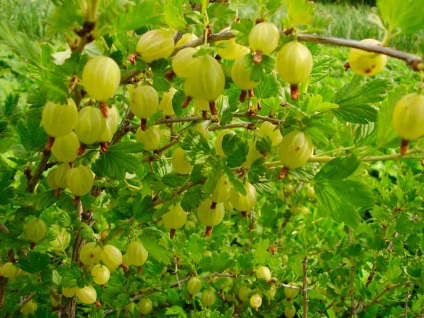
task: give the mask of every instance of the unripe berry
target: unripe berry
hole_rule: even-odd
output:
[[[89,95],[94,99],[100,101],[105,101],[114,96],[121,80],[121,75],[119,67],[115,61],[112,58],[104,56],[98,56],[89,60],[84,66],[82,74],[82,84]]]
[[[248,90],[252,89],[260,83],[252,80],[251,81],[252,63],[249,55],[243,55],[236,59],[232,66],[231,71],[231,77],[235,85],[242,90]]]
[[[91,275],[93,276],[93,280],[96,284],[101,285],[103,285],[107,283],[110,278],[110,272],[108,268],[105,265],[95,264],[91,270]]]
[[[100,262],[101,256],[101,247],[95,242],[89,242],[82,246],[82,247],[80,251],[79,258],[81,262],[85,265],[92,265],[97,264]]]
[[[219,62],[211,56],[207,55],[203,55],[196,58],[196,61],[193,66],[192,73],[186,80],[184,86],[184,90],[187,96],[195,99],[206,100],[210,102],[214,101],[224,92],[225,82],[225,75]]]
[[[402,138],[406,140],[413,140],[422,137],[424,134],[424,95],[420,95],[415,93],[411,93],[402,97],[395,105],[393,112],[392,122],[393,122],[394,129],[398,135]]]
[[[352,48],[348,56],[349,66],[352,70],[354,72],[360,75],[372,76],[377,74],[383,70],[387,62],[387,56],[379,53],[365,51],[360,49]],[[381,45],[381,43],[374,39],[365,39],[360,42],[375,45]]]
[[[250,305],[253,309],[257,311],[258,309],[262,304],[262,296],[260,294],[256,293],[250,297]]]
[[[67,174],[67,185],[72,194],[78,197],[84,196],[90,192],[93,186],[94,182],[94,175],[90,168],[83,165],[78,166],[78,167],[70,169]]]
[[[171,160],[172,161],[173,169],[175,172],[180,174],[185,175],[189,174],[192,170],[193,167],[186,157],[186,152],[181,148],[179,147],[174,149]]]
[[[95,302],[96,302],[97,297],[97,293],[93,286],[89,285],[82,288],[78,288],[76,294],[78,299],[84,304],[92,304]]]
[[[36,243],[42,240],[46,234],[47,232],[47,226],[45,222],[42,219],[38,218],[32,218],[26,225],[24,231],[26,239],[34,243]]]
[[[263,279],[268,282],[269,281],[271,280],[272,276],[269,268],[265,266],[258,266],[260,267],[256,268],[256,277],[260,279]]]
[[[189,47],[179,50],[172,59],[172,68],[175,74],[180,77],[182,78],[186,78],[192,75],[194,65],[198,61],[196,57],[192,57],[198,50],[195,48]]]
[[[214,292],[211,290],[206,290],[202,292],[201,299],[204,306],[208,307],[212,305],[216,302],[216,297],[215,292]]]
[[[36,302],[34,299],[30,299],[21,309],[22,314],[25,316],[35,313],[37,311],[37,307],[38,307]]]
[[[42,114],[41,125],[49,136],[54,137],[60,137],[65,135],[72,131],[75,127],[77,123],[78,119],[78,111],[75,103],[72,99],[68,99],[66,104],[57,104],[51,101],[47,102],[43,109]]]
[[[158,126],[152,126],[143,131],[139,126],[136,132],[136,140],[144,145],[144,150],[146,150],[151,151],[159,149],[161,139],[160,130]]]
[[[123,255],[122,254],[120,250],[114,246],[107,244],[109,245],[104,245],[101,250],[101,259],[104,264],[108,267],[111,272],[117,267],[122,264]]]
[[[0,276],[7,278],[15,278],[18,273],[19,269],[19,268],[15,266],[12,262],[8,262],[0,266]]]
[[[269,54],[273,52],[277,47],[280,35],[278,29],[273,23],[269,22],[263,22],[255,25],[251,30],[248,38],[250,47],[254,52],[259,51],[265,54]]]
[[[174,42],[173,33],[167,30],[163,30],[155,29],[147,32],[141,36],[137,44],[136,51],[139,53],[142,60],[147,63],[150,63],[155,60],[162,58],[168,58],[172,53],[174,49]]]
[[[199,220],[202,224],[206,226],[205,236],[210,236],[212,231],[213,227],[221,223],[225,215],[225,211],[223,203],[218,203],[211,209],[212,201],[209,199],[205,199],[207,200],[202,201],[199,206],[197,210],[197,215]]]
[[[54,143],[51,149],[51,151],[54,156],[59,162],[63,162],[68,163],[74,161],[78,156],[78,151],[80,147],[80,142],[75,132],[72,131],[67,134],[63,136],[55,138]]]
[[[148,298],[143,298],[139,301],[138,306],[138,312],[139,310],[140,314],[145,315],[149,314],[152,310],[153,306],[153,302]]]
[[[158,96],[156,90],[152,86],[146,85],[142,85],[130,91],[130,107],[132,112],[138,117],[142,119],[147,119],[153,115],[158,109],[159,105],[159,101]]]
[[[148,253],[141,242],[137,240],[129,243],[126,254],[128,263],[130,265],[141,266],[146,262],[148,257]]]
[[[78,287],[62,287],[62,292],[63,296],[67,297],[68,298],[74,297],[75,296],[78,289]]]
[[[190,295],[194,295],[198,293],[201,289],[202,285],[202,281],[199,278],[195,277],[191,277],[188,282],[187,285],[187,290]]]
[[[278,151],[278,155],[282,163],[286,168],[291,169],[295,169],[303,165],[307,162],[311,155],[313,151],[313,144],[309,136],[303,132],[298,130],[293,130],[285,136],[280,144]]]
[[[91,106],[87,106],[79,110],[78,122],[75,128],[75,133],[77,134],[78,138],[82,143],[88,145],[100,141],[103,133],[106,128],[106,120],[102,113],[98,108]]]
[[[217,47],[217,51],[218,55],[225,59],[230,60],[235,60],[246,54],[249,54],[250,50],[249,48],[239,44],[236,42],[236,38],[230,38],[232,39],[221,41],[219,41],[215,42],[215,43]]]

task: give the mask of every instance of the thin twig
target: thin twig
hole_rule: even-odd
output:
[[[305,256],[302,262],[303,276],[302,294],[303,298],[303,318],[307,318],[308,316],[308,304],[309,300],[308,297],[307,278],[308,258],[309,257]]]
[[[393,48],[374,45],[356,40],[325,36],[310,34],[305,34],[299,33],[297,35],[297,39],[304,42],[311,42],[329,45],[361,49],[366,51],[379,53],[405,61],[409,65],[416,71],[419,71],[419,66],[422,62],[422,58],[418,56],[394,49]],[[209,36],[207,42],[209,43],[217,41],[227,40],[236,37],[231,31],[224,31],[217,34],[213,34]],[[196,47],[202,45],[204,42],[203,36],[176,49],[174,53],[186,47]]]
[[[407,286],[411,285],[411,282],[407,281],[406,283],[399,283],[387,286],[384,290],[383,290],[373,299],[368,303],[363,306],[363,310],[365,313],[367,309],[378,302],[382,296],[383,296],[390,291],[399,287],[403,286]]]

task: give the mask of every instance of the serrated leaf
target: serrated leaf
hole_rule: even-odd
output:
[[[134,173],[140,165],[140,159],[133,155],[135,153],[140,153],[143,147],[142,143],[128,142],[121,142],[116,144],[109,147],[106,153],[101,154],[101,155],[95,162],[92,167],[94,173],[101,177],[109,177],[113,179],[124,179],[126,173]]]
[[[375,122],[377,119],[377,110],[369,104],[381,101],[385,98],[387,92],[391,89],[392,85],[389,80],[375,79],[366,81],[357,75],[355,75],[350,83],[345,85],[333,98],[332,102],[338,104],[339,108],[333,111],[338,118],[344,121],[362,124],[370,122]]]
[[[48,190],[50,191],[45,191],[38,194],[34,195],[32,199],[34,203],[37,210],[41,211],[51,206],[59,200],[59,199],[56,195],[55,190]]]
[[[172,0],[168,0],[166,4],[167,5],[164,5],[165,12],[164,10],[165,20],[169,27],[176,30],[182,31],[186,28],[187,23],[184,18],[183,12],[184,14],[184,12],[181,1]]]
[[[377,122],[377,110],[369,105],[356,105],[354,106],[341,106],[338,108],[333,110],[334,113],[340,120],[348,122],[362,124],[366,124],[370,122]]]
[[[186,311],[180,306],[174,306],[166,308],[165,315],[168,316],[173,316],[183,318],[187,318]],[[171,301],[172,299],[169,301],[172,303],[176,301]],[[169,299],[169,294],[168,296],[168,301]]]
[[[344,202],[342,196],[341,197],[336,188],[335,190],[330,184],[326,182],[327,183],[316,183],[315,189],[318,201],[322,206],[322,208],[329,212],[330,216],[338,223],[344,222],[348,226],[353,228],[357,228],[360,224],[361,219],[358,213],[353,206],[346,202]]]
[[[422,14],[422,10],[424,6],[424,0],[407,0],[403,1],[391,0],[377,0],[377,6],[379,10],[380,15],[385,23],[388,25],[388,29],[393,31],[397,29],[401,29],[402,33],[407,34],[412,34],[424,28],[424,15]]]
[[[254,92],[255,96],[256,97],[260,99],[273,97],[278,95],[280,86],[275,76],[271,74],[270,74],[263,76],[263,77],[258,85],[254,88]]]
[[[212,254],[211,261],[211,265],[212,271],[220,273],[227,269],[231,266],[233,265],[234,261],[231,256],[231,254],[227,251],[222,251],[219,253],[215,251]]]
[[[290,25],[289,27],[295,27],[301,25],[308,25],[312,20],[314,15],[315,7],[314,3],[310,1],[306,0],[287,0],[287,5],[288,17]]]
[[[23,270],[30,273],[36,273],[46,268],[50,263],[50,258],[48,254],[46,253],[42,253],[35,251],[30,251],[26,257],[19,260],[19,267]]]
[[[70,266],[70,267],[65,266],[61,266],[57,268],[58,275],[59,274],[62,278],[62,286],[67,287],[75,287],[83,274],[83,268],[78,267],[78,266],[77,262],[72,262]]]
[[[248,146],[246,142],[236,134],[226,134],[223,139],[222,143],[222,147],[223,151],[226,156],[228,166],[231,168],[239,167],[246,161],[246,157],[248,152]]]
[[[20,140],[22,144],[26,150],[31,151],[37,152],[42,150],[46,143],[47,139],[47,135],[42,127],[40,127],[40,121],[26,120],[22,119],[17,123],[17,127]]]
[[[187,176],[172,172],[172,173],[167,174],[162,177],[162,182],[169,187],[174,188],[176,188],[182,186],[187,180]]]
[[[334,63],[334,58],[327,56],[325,56],[321,58],[315,61],[314,60],[313,68],[311,72],[310,80],[310,84],[313,84],[321,80],[326,77],[329,73],[331,69],[331,67]]]
[[[139,196],[138,194],[132,205],[133,214],[137,221],[142,222],[147,222],[151,220],[153,215],[155,211],[153,207],[153,201],[151,197],[152,196],[146,196],[142,197],[141,194]]]
[[[142,236],[140,239],[146,249],[149,253],[149,257],[151,256],[156,260],[161,263],[165,264],[169,264],[171,260],[172,254],[172,252],[168,249],[163,246],[158,244],[156,240],[152,240],[151,238]]]
[[[346,106],[352,106],[363,105],[377,102],[381,101],[386,97],[387,93],[393,86],[391,81],[386,79],[365,79],[359,75],[355,75],[352,79],[352,81],[341,88],[334,97],[332,101],[337,104],[342,108]]]
[[[19,99],[19,95],[17,94],[9,94],[6,98],[4,106],[4,112],[3,114],[5,118],[12,118],[15,114]]]
[[[197,185],[193,187],[192,187],[185,192],[182,197],[181,203],[181,207],[186,211],[189,212],[194,210],[198,207],[202,200],[202,185]]]
[[[339,157],[334,159],[329,162],[323,167],[321,169],[315,177],[315,181],[330,180],[340,180],[344,179],[348,177],[355,172],[358,167],[359,167],[360,163],[356,156],[352,155],[347,157]]]
[[[127,7],[128,9],[119,13],[111,22],[117,32],[125,32],[141,28],[141,27],[151,25],[149,26],[161,25],[165,23],[165,17],[162,10],[163,10],[162,4],[159,3],[155,0],[144,0],[137,5]]]

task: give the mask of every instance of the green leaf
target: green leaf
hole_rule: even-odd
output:
[[[258,85],[254,88],[254,96],[260,99],[276,96],[279,94],[279,90],[280,86],[274,74],[266,74],[262,79]]]
[[[14,172],[10,171],[6,171],[8,172],[3,172],[0,176],[1,176],[0,183],[0,187],[3,191],[0,191],[0,205],[5,205],[11,202],[14,196],[14,190],[10,183],[13,178]]]
[[[30,273],[36,273],[43,270],[44,269],[50,264],[50,258],[48,254],[34,251],[30,251],[27,256],[28,257],[22,258],[20,259],[19,263],[19,267],[23,270]]]
[[[393,110],[396,103],[399,99],[407,93],[407,89],[405,86],[401,86],[390,92],[386,99],[382,103],[379,110],[377,120],[377,142],[378,146],[382,146],[392,141],[398,137],[396,133],[393,128],[392,119]]]
[[[187,315],[185,309],[184,309],[180,306],[174,306],[166,308],[165,315],[168,316],[172,316],[182,318],[187,318]],[[174,303],[175,301],[170,300],[170,296],[168,294],[168,299],[169,299],[171,303]],[[169,289],[168,290],[169,292]],[[178,298],[179,300],[179,297]]]
[[[94,173],[101,177],[109,177],[115,179],[124,179],[126,173],[134,173],[140,165],[140,159],[133,155],[135,153],[140,153],[143,147],[142,143],[128,142],[121,142],[116,144],[109,147],[106,153],[101,154],[101,155],[95,162],[92,167]]]
[[[202,185],[197,185],[193,187],[192,187],[185,192],[182,198],[181,202],[181,206],[185,211],[189,212],[194,210],[198,207],[202,200]]]
[[[44,147],[46,143],[47,139],[47,135],[42,127],[40,127],[40,121],[29,120],[25,121],[26,120],[22,119],[17,123],[17,128],[20,140],[25,149],[29,151],[35,151],[33,152],[41,151]]]
[[[389,30],[395,31],[397,29],[401,29],[402,33],[407,34],[412,34],[424,28],[424,16],[422,12],[424,5],[424,0],[407,0],[403,1],[391,0],[377,0],[377,6],[379,10],[380,15],[385,23],[387,24]]]
[[[183,31],[186,27],[187,22],[185,21],[184,16],[184,11],[183,4],[181,1],[173,0],[168,0],[164,6],[165,12],[164,10],[165,20],[169,27],[176,30]]]
[[[356,105],[354,106],[341,106],[337,109],[333,110],[334,113],[340,120],[348,122],[362,124],[366,124],[369,122],[377,122],[377,110],[369,105]]]
[[[318,173],[315,177],[315,181],[330,180],[340,180],[344,179],[348,177],[355,172],[358,167],[359,167],[360,163],[356,156],[353,155],[348,157],[339,157],[332,160],[325,165]]]
[[[343,197],[339,195],[338,191],[327,182],[323,183],[317,183],[315,187],[317,198],[319,202],[322,206],[321,208],[330,213],[330,215],[336,222],[340,223],[344,222],[348,226],[353,228],[357,228],[360,224],[361,220],[360,216],[353,206],[348,203],[344,202]]]
[[[227,251],[222,251],[219,253],[215,251],[213,253],[212,251],[211,263],[212,271],[220,273],[227,269],[231,266],[233,265],[234,261],[231,256],[231,254]]]
[[[375,122],[377,119],[377,110],[369,104],[382,101],[385,97],[387,93],[392,87],[392,83],[388,80],[382,79],[365,80],[356,74],[350,83],[341,88],[331,101],[340,107],[332,112],[340,119],[344,121],[362,124],[365,124],[369,122]]]
[[[289,27],[295,27],[301,25],[308,25],[312,20],[314,15],[315,7],[313,2],[306,0],[287,0],[287,7],[289,23],[290,23]]]
[[[138,194],[135,199],[132,205],[133,214],[137,221],[142,222],[146,222],[151,221],[153,215],[155,211],[153,207],[153,202],[152,197],[148,195],[143,197],[139,194]]]
[[[236,134],[226,134],[223,139],[222,143],[222,147],[223,151],[226,156],[228,166],[231,168],[239,167],[246,161],[246,157],[248,152],[248,146],[246,142],[240,137]]]
[[[187,180],[187,176],[172,172],[172,173],[167,174],[162,177],[162,182],[166,185],[171,188],[176,188],[182,186]]]
[[[57,268],[57,270],[59,274],[62,278],[62,285],[65,287],[75,287],[83,274],[83,268],[78,267],[78,266],[77,262],[72,262],[70,266],[70,267],[65,266],[61,266]]]
[[[4,111],[3,116],[8,119],[10,120],[11,119],[13,120],[17,112],[17,107],[19,99],[19,95],[17,94],[9,94],[6,98],[6,100],[4,106]]]
[[[115,19],[111,21],[112,25],[113,25],[116,32],[125,32],[134,30],[149,25],[155,26],[156,25],[160,25],[165,23],[165,17],[163,13],[164,8],[162,4],[155,0],[144,0],[136,5],[127,7],[127,10],[122,11]]]
[[[352,180],[335,180],[331,181],[331,185],[343,199],[347,203],[351,204],[351,205],[356,207],[367,208],[371,207],[374,203],[374,196],[372,192],[369,187],[365,184],[361,182]]]
[[[34,65],[39,65],[39,54],[40,48],[34,44],[37,43],[32,40],[25,34],[17,31],[10,23],[7,19],[2,19],[0,22],[0,40],[10,47],[17,55],[27,60]]]
[[[326,77],[329,73],[331,69],[331,67],[334,63],[335,59],[331,57],[327,56],[322,57],[318,59],[319,60],[314,61],[313,67],[310,78],[310,84],[313,84],[321,80]]]
[[[139,238],[142,243],[146,249],[149,253],[149,257],[152,256],[156,260],[161,263],[165,264],[169,264],[172,256],[172,253],[169,248],[167,248],[159,243],[164,239],[166,238],[165,234],[157,229],[158,228],[149,227],[143,229],[143,234]]]

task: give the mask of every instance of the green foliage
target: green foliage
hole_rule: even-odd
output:
[[[283,317],[285,308],[295,308],[299,316],[322,317],[382,317],[421,316],[424,302],[423,241],[423,139],[410,141],[408,154],[399,154],[400,139],[392,128],[393,105],[406,93],[419,91],[423,77],[403,62],[390,59],[385,69],[376,77],[364,78],[343,69],[349,49],[322,45],[322,37],[315,35],[317,43],[306,43],[313,55],[314,64],[310,78],[299,84],[299,98],[275,71],[275,52],[265,55],[251,52],[251,78],[260,83],[244,97],[229,77],[233,60],[219,59],[226,78],[225,91],[216,101],[204,101],[217,108],[217,114],[197,110],[184,92],[184,79],[172,75],[172,56],[145,63],[134,54],[139,37],[147,31],[160,28],[172,30],[176,39],[189,32],[200,38],[208,31],[214,35],[185,45],[200,47],[196,55],[215,54],[217,46],[206,43],[223,39],[218,33],[230,26],[238,44],[247,46],[250,30],[259,21],[273,22],[282,33],[277,49],[301,33],[322,34],[358,39],[386,37],[386,45],[404,48],[409,52],[419,52],[423,21],[421,11],[422,1],[377,1],[376,8],[358,6],[358,2],[373,5],[372,1],[336,1],[344,5],[335,6],[303,0],[178,1],[174,0],[70,0],[36,1],[17,1],[13,4],[0,0],[0,183],[0,317],[20,317],[23,302],[33,298],[39,306],[34,316],[119,317],[139,317],[138,300],[148,298],[154,303],[150,317]],[[39,122],[46,101],[62,102],[71,97],[79,109],[88,106],[99,107],[106,118],[112,104],[119,111],[110,135],[78,149],[78,157],[70,166],[87,165],[95,175],[94,185],[87,195],[75,198],[66,187],[66,175],[58,175],[63,166],[51,156],[52,138],[48,138]],[[87,59],[99,55],[112,56],[121,70],[121,84],[115,95],[107,101],[96,101],[88,95],[80,76]],[[314,151],[305,165],[287,172],[279,159],[275,131],[286,135],[295,128],[306,132],[314,143]],[[152,85],[161,100],[170,88],[177,90],[171,102],[175,115],[165,117],[160,109],[143,123],[130,112],[131,90],[138,85]],[[110,268],[110,280],[103,286],[94,285],[90,265],[82,265],[82,252],[88,243],[96,245],[86,257]],[[221,203],[226,210],[221,222],[210,228],[198,221],[198,206],[212,195],[218,202],[210,202],[210,215]],[[246,196],[245,182],[252,183],[257,192],[254,207],[243,212],[235,210],[227,189]],[[83,304],[80,299],[64,297],[62,289],[93,285],[97,294],[95,304]],[[159,128],[159,146],[153,150],[135,138],[135,131],[145,126]],[[172,205],[180,204],[187,218],[185,225],[172,230],[162,219]],[[37,216],[47,224],[44,237],[35,244],[24,232],[27,222]],[[184,149],[187,169],[175,169],[172,154],[177,147]],[[187,283],[192,276],[202,281],[202,289],[195,295],[188,294]],[[273,276],[269,282],[255,277],[258,266],[267,266]],[[207,290],[216,294],[216,302],[208,307],[202,302],[201,293]],[[257,311],[249,306],[249,297],[259,292],[264,301]],[[302,292],[292,299],[286,298],[283,287],[292,284]],[[235,133],[223,136],[221,153],[216,147],[217,135],[225,128]],[[139,239],[145,250],[130,250],[128,243]],[[260,130],[264,122],[272,123],[270,131]],[[111,244],[123,254],[123,262],[118,251],[107,252]],[[219,184],[221,176],[228,178],[228,184]],[[245,287],[247,301],[241,299]]]

